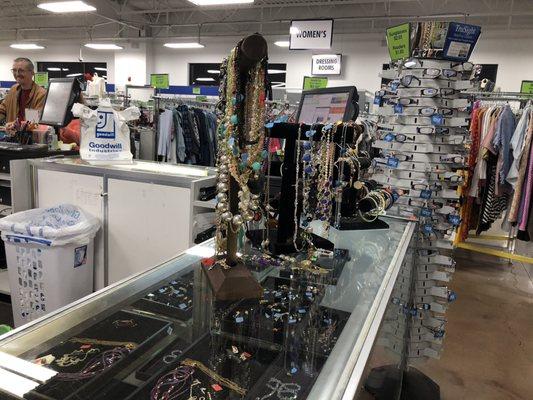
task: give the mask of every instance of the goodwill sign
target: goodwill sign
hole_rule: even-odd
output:
[[[290,50],[319,49],[330,49],[332,44],[333,24],[333,19],[328,19],[326,20],[294,20],[291,22],[290,33]]]
[[[328,55],[312,55],[312,75],[341,75],[341,66],[342,54],[330,54]]]

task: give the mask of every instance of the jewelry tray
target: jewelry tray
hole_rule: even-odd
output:
[[[125,400],[145,400],[150,398],[150,393],[157,383],[160,377],[179,366],[181,361],[187,358],[199,361],[223,377],[232,381],[241,387],[248,390],[253,387],[255,383],[260,381],[263,375],[275,361],[280,358],[280,347],[270,343],[266,343],[248,338],[242,338],[232,335],[223,335],[206,333],[171,363],[165,364],[165,368],[155,374],[142,386]],[[243,399],[240,395],[224,386],[201,371],[196,368],[188,387],[193,380],[198,379],[209,394],[212,400]],[[207,400],[208,394],[199,392],[201,387],[195,386],[192,394],[199,397],[204,395]],[[187,389],[182,395],[175,398],[177,400],[189,400],[190,389]],[[238,356],[246,352],[250,357],[244,361]],[[212,385],[221,385],[222,390],[216,391]],[[237,354],[233,353],[232,346],[237,350]],[[173,346],[169,346],[166,350]]]
[[[157,289],[148,294],[143,298],[135,302],[132,306],[135,308],[170,317],[182,321],[189,321],[192,317],[193,311],[193,307],[192,303],[194,286],[194,272],[192,271],[180,277]],[[177,296],[173,296],[168,290],[172,285],[175,289],[177,285]],[[187,305],[187,300],[191,300],[191,306]],[[166,292],[161,291],[166,288]],[[184,301],[185,297],[189,299]]]
[[[41,357],[51,354],[58,358],[81,347],[83,343],[70,341],[74,338],[81,338],[94,339],[102,341],[135,342],[138,346],[125,357],[104,371],[89,379],[73,381],[60,381],[54,378],[38,387],[23,397],[29,400],[54,400],[87,399],[94,400],[100,398],[105,399],[114,398],[108,394],[102,398],[102,388],[107,387],[121,367],[129,365],[134,360],[138,358],[155,343],[172,332],[171,322],[128,311],[121,310],[80,332],[54,347],[42,353],[37,357]],[[99,353],[71,367],[59,367],[55,361],[47,367],[62,373],[78,372],[95,357],[99,357],[104,351],[112,349],[117,345],[109,345],[93,344],[92,347],[99,348]],[[132,320],[137,324],[132,327],[115,327],[114,322]]]

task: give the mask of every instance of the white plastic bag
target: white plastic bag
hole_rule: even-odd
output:
[[[132,154],[130,150],[130,132],[127,125],[127,121],[138,119],[140,115],[140,110],[136,107],[130,107],[123,111],[114,111],[108,98],[101,100],[97,109],[93,110],[79,103],[74,104],[72,111],[73,115],[80,118],[81,122],[81,132],[80,155],[82,159],[92,164],[132,163]]]
[[[0,220],[0,229],[3,241],[30,243],[46,246],[58,246],[75,243],[85,243],[93,239],[100,227],[100,221],[95,217],[86,213],[78,207],[70,204],[62,204],[54,207],[34,209],[16,213],[1,219]]]

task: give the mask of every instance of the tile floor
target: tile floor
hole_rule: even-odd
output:
[[[457,265],[453,281],[450,286],[458,295],[457,301],[449,308],[447,332],[444,351],[440,360],[431,360],[415,366],[428,375],[441,386],[441,400],[533,400],[533,266],[520,263],[508,264],[505,260],[461,250],[455,253]],[[533,248],[532,243],[521,244],[518,253],[531,255]]]

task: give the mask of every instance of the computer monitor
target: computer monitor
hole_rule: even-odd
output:
[[[297,118],[298,123],[313,124],[324,124],[329,122],[333,123],[339,121],[347,121],[356,119],[359,113],[358,98],[359,98],[357,90],[355,86],[328,88],[311,90],[302,92]]]
[[[46,98],[40,122],[42,124],[60,127],[66,126],[73,118],[71,110],[75,101],[79,100],[81,91],[79,83],[76,78],[53,78],[50,79]]]

